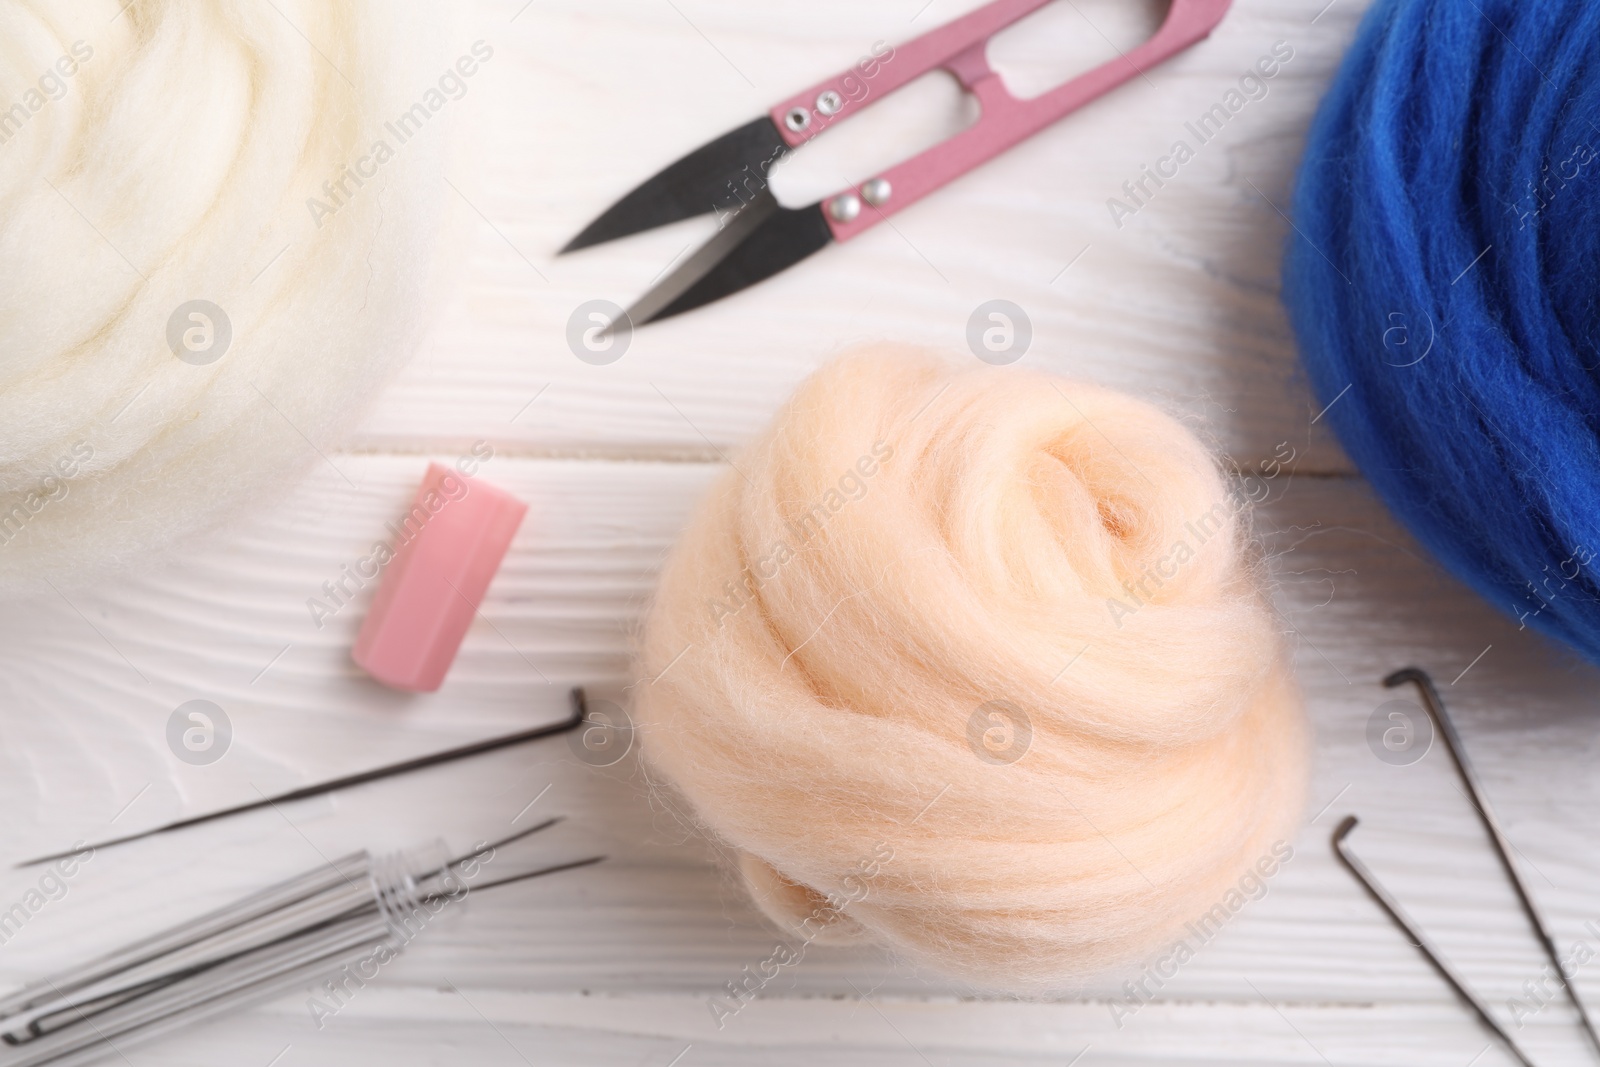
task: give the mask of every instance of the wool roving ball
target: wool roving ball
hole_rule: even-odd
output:
[[[733,458],[668,559],[643,632],[635,710],[647,767],[730,854],[761,909],[797,939],[869,939],[984,989],[1030,993],[1061,989],[1156,947],[1220,904],[1282,857],[1301,812],[1307,753],[1301,707],[1276,622],[1257,583],[1237,495],[1194,435],[1150,404],[1103,389],[1013,367],[955,369],[931,355],[885,348],[842,358],[808,379],[759,440]]]
[[[0,8],[0,594],[77,579],[212,525],[286,475],[328,462],[322,457],[414,345],[440,216],[445,125],[464,79],[454,62],[472,46],[446,39],[436,0],[392,4],[381,0],[6,0]]]
[[[1441,561],[1499,608],[1600,662],[1600,340],[1600,131],[1592,119],[1600,105],[1600,5],[1580,0],[1521,3],[1511,0],[1379,0],[1370,11],[1312,127],[1294,199],[1295,227],[1286,261],[1285,297],[1311,383],[1346,449],[1389,507]]]

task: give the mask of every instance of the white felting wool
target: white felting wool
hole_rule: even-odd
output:
[[[802,941],[868,938],[988,990],[1054,992],[1180,937],[1185,924],[1232,913],[1237,897],[1284,857],[1301,813],[1308,754],[1301,707],[1278,626],[1258,586],[1242,520],[1244,503],[1194,436],[1170,417],[1133,397],[1016,368],[954,370],[929,357],[886,349],[835,362],[810,379],[710,494],[666,565],[645,632],[635,701],[647,764],[688,802],[697,820],[731,850],[758,906]]]
[[[445,190],[441,167],[449,109],[438,83],[457,53],[435,0],[0,0],[0,593],[23,593],[87,577],[202,529],[320,459],[415,344]],[[410,115],[404,140],[388,125]]]

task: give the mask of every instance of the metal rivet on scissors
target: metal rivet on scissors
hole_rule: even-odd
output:
[[[1023,101],[1011,95],[986,58],[988,42],[998,32],[1047,4],[1051,0],[998,0],[898,47],[869,74],[854,68],[777,104],[768,114],[717,139],[673,163],[615,203],[561,250],[566,253],[714,211],[724,220],[719,233],[630,307],[626,318],[634,327],[692,310],[772,276],[836,241],[847,241],[1113,89],[1205,38],[1222,20],[1233,0],[1174,0],[1160,29],[1140,46],[1041,95]],[[834,124],[936,68],[948,71],[981,104],[982,116],[974,125],[860,185],[803,208],[784,208],[771,192],[766,174],[775,163]]]

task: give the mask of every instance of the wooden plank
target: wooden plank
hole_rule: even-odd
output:
[[[897,1000],[864,989],[840,999],[761,1001],[727,1030],[717,1031],[693,998],[671,997],[526,996],[460,989],[400,990],[373,986],[363,990],[319,1032],[302,1005],[289,1001],[128,1056],[135,1067],[239,1062],[266,1065],[275,1056],[309,1067],[381,1062],[392,1066],[459,1063],[567,1065],[769,1065],[797,1067],[823,1062],[851,1067],[992,1067],[998,1065],[1073,1067],[1168,1067],[1177,1063],[1274,1067],[1372,1065],[1387,1067],[1500,1067],[1513,1062],[1448,1005],[1180,1004],[1154,1007],[1135,1029],[1115,1031],[1097,1005]],[[1540,1063],[1582,1063],[1576,1044],[1558,1041],[1528,1043]]]

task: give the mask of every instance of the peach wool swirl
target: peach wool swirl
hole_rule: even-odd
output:
[[[729,855],[759,908],[790,935],[809,941],[874,940],[916,964],[990,990],[1036,995],[1062,989],[1162,948],[1292,836],[1302,811],[1308,749],[1301,709],[1278,626],[1256,581],[1239,502],[1210,454],[1188,430],[1147,403],[1094,386],[1012,368],[955,369],[928,354],[884,349],[846,357],[813,375],[709,493],[668,561],[642,637],[636,713],[648,767]]]

